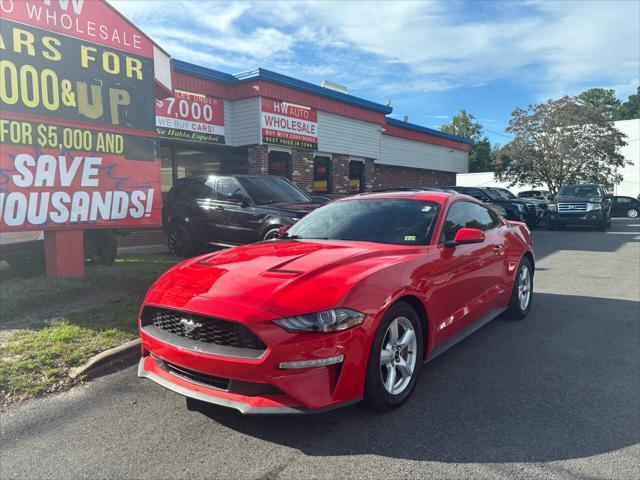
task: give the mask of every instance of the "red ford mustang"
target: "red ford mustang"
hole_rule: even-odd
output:
[[[516,319],[524,318],[531,309],[534,263],[530,232],[523,223],[507,222],[490,209],[468,196],[433,191],[366,194],[335,201],[309,214],[277,239],[235,248],[190,259],[174,267],[158,279],[147,294],[138,320],[143,352],[138,374],[189,398],[234,408],[244,413],[295,413],[324,410],[363,400],[371,406],[385,410],[403,403],[412,392],[422,365],[501,313]]]

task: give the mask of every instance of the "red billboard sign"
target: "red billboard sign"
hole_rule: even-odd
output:
[[[156,133],[163,137],[191,141],[224,144],[224,100],[190,92],[176,91],[174,96],[156,101]]]
[[[318,149],[318,134],[317,111],[312,108],[272,99],[270,98],[262,97],[262,142],[299,148]]]
[[[160,224],[160,163],[156,156],[154,109],[153,43],[102,0],[0,0],[0,98],[2,105],[0,116],[0,230],[5,231],[75,228],[150,226]]]

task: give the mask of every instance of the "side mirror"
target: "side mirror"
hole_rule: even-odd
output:
[[[280,227],[278,231],[278,238],[286,238],[286,232],[290,229],[292,225],[284,225]]]
[[[453,241],[446,242],[445,245],[447,247],[454,247],[458,245],[473,244],[480,243],[484,242],[485,238],[483,231],[473,228],[462,228],[457,232]]]
[[[233,202],[238,203],[243,207],[250,205],[249,199],[244,195],[241,193],[235,193],[229,197],[229,200]]]

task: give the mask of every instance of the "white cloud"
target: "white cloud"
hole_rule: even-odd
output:
[[[315,80],[329,77],[353,88],[372,89],[382,96],[392,93],[431,92],[482,85],[497,79],[518,83],[536,93],[540,99],[574,93],[593,86],[617,86],[620,94],[631,93],[639,83],[640,57],[640,3],[635,1],[602,1],[580,2],[531,0],[525,3],[508,2],[482,3],[431,1],[359,2],[337,1],[230,2],[188,2],[110,0],[121,10],[175,56],[217,68],[247,69],[257,65],[295,75],[303,73]]]

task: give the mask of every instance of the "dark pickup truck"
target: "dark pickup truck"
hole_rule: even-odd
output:
[[[575,185],[565,185],[560,189],[553,202],[549,205],[548,230],[554,230],[558,227],[569,225],[584,225],[591,226],[598,230],[604,231],[611,225],[611,215],[612,197],[603,186],[595,184],[579,184]]]

